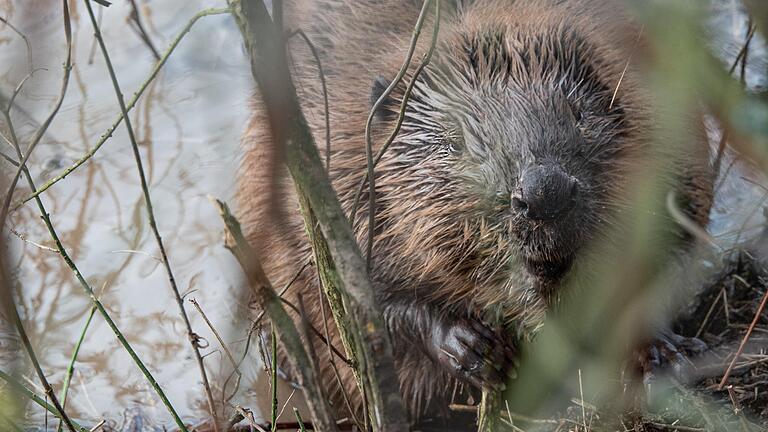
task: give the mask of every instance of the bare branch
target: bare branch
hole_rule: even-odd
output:
[[[324,168],[308,126],[301,111],[286,59],[283,35],[273,23],[265,4],[259,0],[231,0],[229,2],[251,58],[252,73],[259,87],[267,113],[275,146],[285,151],[285,161],[294,180],[300,199],[306,198],[318,222],[323,236],[321,241],[326,244],[331,255],[340,290],[345,302],[351,300],[348,310],[354,319],[354,342],[358,355],[352,359],[359,362],[362,371],[363,389],[372,405],[371,412],[375,431],[403,431],[409,428],[396,374],[391,343],[382,318],[381,309],[374,295],[366,264],[361,254],[352,229],[345,216]],[[305,227],[311,231],[315,227],[305,219]]]
[[[133,94],[132,98],[126,103],[126,108],[129,113],[137,103],[144,92],[159,73],[160,71],[186,34],[190,31],[193,25],[202,17],[229,13],[229,8],[212,8],[203,10],[194,15],[181,31],[177,35],[163,54],[161,58],[152,69],[147,77]],[[98,141],[92,146],[90,150],[83,155],[70,166],[54,177],[47,181],[32,193],[13,205],[13,210],[17,209],[27,202],[33,199],[70,174],[76,169],[91,158],[113,134],[124,118],[122,111],[106,131],[102,134]]]
[[[165,247],[155,219],[151,196],[143,165],[139,148],[118,80],[99,26],[91,4],[90,0],[84,0],[93,27],[95,36],[101,50],[113,87],[128,134],[137,168],[150,226],[159,249],[169,282],[187,332],[187,336],[192,348],[197,362],[213,421],[214,430],[218,432],[218,419],[216,407],[210,386],[203,359],[200,352],[199,337],[193,330],[175,279]]]
[[[304,394],[314,422],[321,430],[331,432],[338,430],[319,379],[303,346],[303,342],[293,321],[282,306],[280,298],[274,290],[261,265],[257,255],[244,238],[238,221],[231,213],[225,203],[217,200],[216,203],[226,227],[226,238],[225,245],[236,258],[244,270],[251,287],[255,294],[259,297],[275,328],[281,342],[289,354],[290,359]]]

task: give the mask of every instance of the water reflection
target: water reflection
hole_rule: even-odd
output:
[[[247,100],[253,86],[238,32],[227,16],[211,16],[198,21],[131,114],[154,201],[157,218],[181,291],[197,299],[235,352],[242,351],[245,302],[238,302],[239,268],[221,244],[221,222],[207,195],[232,201],[239,138],[247,113]],[[155,244],[148,227],[136,169],[126,131],[122,124],[95,157],[42,196],[64,245],[119,326],[151,370],[185,420],[193,422],[205,416],[202,386]],[[58,254],[11,236],[14,263],[24,301],[20,306],[25,325],[51,382],[59,389],[74,345],[82,330],[91,303]],[[104,417],[131,430],[171,425],[169,416],[100,316],[95,317],[80,352],[68,400],[68,413],[87,424],[94,424]],[[100,53],[93,48],[93,32],[81,2],[71,2],[76,64],[65,103],[28,165],[39,185],[82,156],[111,124],[119,111]],[[28,139],[48,112],[59,91],[64,44],[60,3],[27,0],[4,4],[3,15],[30,40],[32,67],[46,69],[35,72],[18,98],[13,118],[23,140]],[[103,32],[125,95],[130,96],[146,77],[155,60],[150,50],[129,24],[130,2],[117,2],[108,8],[100,8]],[[195,12],[207,7],[222,7],[222,2],[202,1],[140,3],[144,27],[155,45],[162,50]],[[2,27],[2,94],[7,97],[30,69],[25,44],[6,27]],[[48,246],[52,244],[32,202],[12,215],[9,224],[29,241]],[[211,343],[206,363],[215,386],[222,382],[229,367],[223,359],[214,338],[197,312],[188,304],[194,330]],[[5,332],[0,337],[4,368],[14,359],[13,343]],[[244,364],[246,389],[259,374],[256,360]],[[28,405],[30,424],[44,424],[44,413],[37,406]],[[18,194],[19,199],[30,192],[21,182]],[[29,386],[37,385],[30,375]]]
[[[726,154],[722,162],[721,177],[717,183],[716,201],[712,211],[710,231],[721,245],[726,246],[755,237],[765,225],[765,216],[762,211],[768,201],[768,183],[763,175],[752,167],[736,161],[733,154]],[[712,37],[710,47],[727,67],[731,66],[745,42],[748,31],[748,21],[740,2],[729,0],[712,2],[711,24],[708,29]],[[768,84],[768,60],[766,56],[766,42],[758,32],[751,41],[748,59],[744,73],[745,85],[751,90],[765,89]],[[711,135],[715,148],[720,138],[720,133],[714,130]],[[735,74],[740,76],[740,68],[736,68]]]
[[[238,140],[245,122],[252,83],[238,31],[227,16],[213,16],[199,20],[131,114],[155,203],[155,213],[181,290],[197,300],[238,358],[245,345],[247,302],[239,291],[240,268],[221,244],[221,222],[207,195],[232,201],[238,157]],[[186,421],[193,422],[204,417],[207,410],[199,375],[149,228],[127,133],[122,124],[95,157],[42,196],[65,246],[120,327]],[[59,389],[74,345],[83,328],[91,303],[57,254],[34,244],[52,245],[34,206],[28,204],[11,215],[10,225],[29,242],[8,235],[13,248],[12,265],[20,284],[16,287],[26,327],[51,382]],[[68,401],[68,413],[89,425],[106,418],[116,430],[140,431],[173,427],[169,415],[98,314],[87,334],[79,356]],[[75,48],[72,83],[62,109],[31,160],[30,167],[37,183],[41,184],[87,152],[110,125],[119,111],[101,56],[94,49],[92,30],[80,2],[71,2]],[[26,140],[47,114],[58,92],[64,50],[60,6],[57,1],[18,0],[0,2],[0,12],[27,36],[31,44],[31,67],[40,68],[26,84],[13,110],[15,126]],[[140,86],[154,62],[153,54],[130,26],[131,2],[115,2],[110,8],[100,8],[103,31],[126,97]],[[736,165],[722,184],[711,230],[724,241],[732,241],[739,231],[745,236],[762,225],[760,207],[765,203],[765,190],[742,178],[750,171]],[[140,0],[144,28],[161,52],[192,15],[205,7],[222,6],[224,1],[190,0],[184,2]],[[713,45],[727,63],[731,61],[743,42],[746,21],[734,2],[722,0],[713,6]],[[29,72],[30,63],[24,42],[5,26],[0,25],[0,91],[5,101],[19,81]],[[193,328],[210,343],[206,360],[217,399],[231,367],[198,312],[188,305]],[[255,349],[252,357],[240,367],[244,374],[242,390],[233,400],[253,408],[266,402],[268,384],[263,381]],[[765,85],[765,50],[763,41],[755,41],[747,75],[751,87]],[[24,360],[14,339],[0,329],[0,363],[5,368]],[[30,425],[45,425],[45,412],[31,404],[26,407]],[[735,207],[745,210],[751,219],[733,215]],[[18,197],[30,192],[21,182]],[[29,373],[26,385],[39,386]]]

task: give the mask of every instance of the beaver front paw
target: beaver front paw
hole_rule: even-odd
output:
[[[649,344],[638,352],[638,365],[643,377],[643,383],[647,385],[654,381],[655,376],[669,370],[676,379],[682,382],[689,382],[693,375],[693,363],[688,359],[704,352],[708,349],[707,345],[698,338],[684,337],[669,331],[663,331],[658,334]]]
[[[479,388],[486,387],[500,390],[504,388],[507,377],[513,376],[517,365],[517,353],[513,346],[496,333],[478,321],[469,319],[463,319],[444,326],[433,339],[435,352],[434,357],[439,363],[458,378]]]

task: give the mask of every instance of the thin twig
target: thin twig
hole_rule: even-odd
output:
[[[315,428],[311,421],[306,421],[302,419],[301,423],[296,421],[290,422],[286,421],[277,423],[277,431],[290,431],[292,432],[301,431],[303,426],[303,430],[308,431],[320,430]],[[244,424],[235,425],[227,432],[254,432],[254,430],[260,430],[254,427],[250,419]],[[337,427],[339,431],[361,432],[356,426],[345,422],[338,422]],[[267,423],[263,424],[259,424],[259,427],[268,431],[272,427]],[[201,427],[200,432],[207,432],[207,430]],[[237,415],[241,415],[239,411]]]
[[[326,165],[326,172],[330,174],[331,152],[331,140],[330,117],[329,109],[328,94],[325,75],[323,69],[321,60],[316,48],[304,31],[299,29],[294,31],[289,37],[290,37],[296,34],[300,35],[310,49],[310,50],[318,68],[318,72],[322,90],[324,106],[325,134],[326,144],[326,153],[325,157]]]
[[[71,380],[74,372],[74,367],[82,344],[85,338],[86,334],[96,310],[96,306],[91,306],[87,318],[77,342],[76,343],[71,356],[70,362],[67,369],[62,387],[60,399],[63,408],[66,407],[67,398]],[[60,421],[56,431],[61,431],[62,424]]]
[[[19,166],[18,162],[10,156],[3,152],[0,152],[0,157],[1,157],[14,166],[17,167]]]
[[[30,155],[56,115],[65,97],[70,75],[72,50],[72,40],[69,7],[67,0],[62,0],[62,4],[66,50],[64,69],[60,93],[53,109],[44,122],[37,130],[31,142],[27,148],[26,155],[22,155],[20,146],[15,132],[10,114],[13,100],[18,93],[26,78],[22,82],[17,88],[7,106],[3,111],[11,137],[12,142],[17,152],[19,164],[5,198],[0,216],[0,226],[4,226],[14,191],[21,175],[26,169],[25,165]],[[57,398],[40,364],[26,332],[11,292],[6,283],[7,275],[4,263],[0,263],[2,275],[2,283],[7,292],[3,292],[2,296],[8,313],[16,328],[34,369],[44,389],[46,397],[50,399],[56,411],[57,415],[64,423],[71,432],[75,431],[74,425]],[[27,78],[32,74],[31,70]]]
[[[253,414],[250,410],[246,411],[243,407],[237,406],[235,408],[253,428],[257,429],[260,432],[268,432],[267,430],[256,422],[253,416]]]
[[[530,417],[523,415],[514,413],[507,410],[501,413],[510,419],[514,419],[516,421],[520,421],[537,424],[559,424],[560,422],[554,419],[542,419]],[[479,407],[475,405],[449,404],[449,410],[457,412],[462,412],[477,413],[479,408]]]
[[[106,420],[104,419],[101,420],[101,421],[90,429],[89,432],[96,432],[100,430],[103,430],[104,425],[106,424]]]
[[[741,64],[740,79],[743,87],[745,84],[745,70],[749,48],[755,32],[755,27],[750,21],[748,24],[747,34],[743,45],[729,68],[729,75],[733,74],[738,64]],[[726,124],[723,128],[721,137],[719,142],[715,160],[713,164],[713,172],[718,176],[724,155],[725,149],[730,131]]]
[[[367,430],[361,423],[357,416],[356,411],[352,406],[350,397],[344,385],[339,371],[334,358],[333,352],[334,348],[330,341],[328,320],[325,308],[326,297],[325,299],[322,285],[322,281],[318,273],[318,300],[320,304],[321,316],[323,323],[324,334],[328,351],[329,359],[334,375],[338,385],[341,390],[342,397],[352,418],[354,423],[362,430]]]
[[[278,399],[277,390],[277,370],[278,366],[277,357],[277,337],[273,323],[271,334],[271,374],[270,378],[271,400],[271,431],[275,432],[275,428],[277,423]]]
[[[71,432],[75,432],[75,427],[73,422],[68,416],[60,403],[44,373],[25,330],[11,293],[6,283],[3,283],[7,292],[3,292],[4,301],[7,312],[10,318],[13,322],[18,332],[19,336],[42,385],[46,396],[52,403],[55,410],[54,414],[61,419]],[[7,280],[4,265],[4,263],[2,271],[3,280]]]
[[[0,379],[4,380],[9,386],[11,390],[24,396],[31,400],[48,412],[61,419],[62,417],[56,407],[48,403],[41,397],[37,395],[4,371],[0,370]],[[75,420],[70,420],[70,425],[74,428],[71,430],[75,430],[79,432],[88,432],[88,429],[80,425]]]
[[[231,432],[235,430],[236,425],[246,418],[240,413],[240,412],[236,410],[231,417],[230,417],[225,425],[224,430],[227,432]]]
[[[155,79],[161,69],[184,37],[191,29],[194,24],[201,18],[207,16],[225,14],[230,12],[230,8],[209,8],[201,11],[194,15],[181,31],[177,35],[163,54],[160,60],[154,66],[147,77],[133,94],[133,97],[126,103],[126,109],[129,113],[134,107],[151,82]],[[65,178],[81,165],[90,159],[113,134],[124,118],[122,111],[106,131],[101,136],[97,142],[82,156],[70,166],[54,177],[47,181],[38,189],[18,202],[14,204],[13,210],[17,209],[27,202],[38,196],[59,181]]]
[[[193,330],[175,279],[165,247],[155,219],[151,196],[143,165],[139,148],[120,86],[98,23],[91,4],[91,0],[84,0],[93,27],[95,36],[101,50],[113,87],[127,131],[132,148],[140,182],[150,227],[156,240],[169,281],[174,296],[187,332],[187,336],[192,347],[197,362],[213,421],[214,430],[218,432],[218,417],[216,407],[205,368],[204,362],[200,353],[199,337]]]
[[[25,34],[24,34],[19,30],[5,18],[0,17],[0,21],[7,26],[14,32],[21,37],[24,42],[26,46],[28,69],[30,71],[34,70],[33,63],[32,52],[31,45],[28,39]]]
[[[582,377],[582,372],[579,367],[578,372],[579,389],[580,397],[580,403],[582,415],[582,420],[585,432],[589,430],[587,426],[586,414],[586,410],[584,397]],[[508,403],[507,406],[508,408]]]
[[[93,65],[95,56],[96,55],[97,45],[95,38],[94,37],[91,41],[89,52],[87,59],[87,65]],[[103,14],[104,8],[99,8],[98,22],[100,26],[103,20]]]
[[[18,109],[15,104],[15,99],[20,93],[28,79],[29,79],[33,76],[35,72],[47,69],[41,68],[33,69],[18,83],[11,96],[7,101],[2,101],[6,105],[3,111],[3,115],[7,122],[11,123],[10,116],[10,112],[14,107]],[[18,161],[14,159],[10,156],[3,153],[2,157],[19,169],[20,165]],[[11,139],[0,133],[2,137],[11,148],[15,148]],[[1,95],[0,100],[5,96]],[[13,126],[9,125],[9,129]]]
[[[298,332],[293,321],[283,308],[279,298],[266,275],[256,254],[244,238],[239,223],[222,201],[216,201],[225,224],[227,235],[225,245],[236,258],[243,268],[252,289],[262,302],[264,310],[268,312],[272,323],[276,328],[280,341],[288,354],[295,372],[300,383],[315,424],[324,431],[333,432],[337,430],[327,398],[324,394],[319,378],[312,367]]]
[[[364,389],[370,396],[375,427],[385,432],[405,430],[408,426],[394,363],[391,341],[386,329],[378,299],[374,295],[366,264],[358,246],[352,228],[346,219],[338,198],[330,183],[305,117],[302,112],[287,62],[283,32],[278,32],[263,1],[253,0],[229,0],[236,23],[241,31],[250,59],[252,74],[258,86],[274,141],[270,143],[279,151],[284,151],[286,164],[293,179],[300,199],[307,201],[318,220],[324,243],[333,259],[336,279],[340,282],[338,286],[349,306],[350,315],[354,317],[355,330],[352,341],[359,355],[352,360],[370,367],[364,375]],[[324,429],[337,428],[323,419],[324,424],[317,424]],[[298,345],[303,360],[307,362],[304,348]],[[314,225],[305,220],[305,228],[313,231]],[[270,310],[270,316],[274,321],[275,315]],[[319,413],[310,409],[314,417]],[[287,353],[294,350],[285,346]]]
[[[310,366],[318,373],[319,361],[314,343],[311,341],[309,329],[310,325],[301,293],[297,294],[297,300],[299,309],[300,321],[300,326],[302,335],[307,342],[307,350],[311,364]],[[275,418],[275,422],[279,416],[279,415]]]
[[[710,307],[704,317],[701,324],[698,329],[694,336],[695,338],[699,338],[703,332],[709,322],[710,317],[719,301],[723,295],[718,294],[713,301]],[[725,287],[720,291],[724,295],[725,293]]]
[[[760,318],[768,300],[768,288],[763,296],[763,297],[751,323],[730,363],[725,372],[717,388],[719,390],[723,389],[736,362],[742,353],[747,342],[758,321]]]
[[[291,392],[283,403],[282,407],[279,411],[276,416],[276,419],[279,419],[282,415],[296,392],[296,388],[292,388]],[[280,429],[281,425],[280,423],[276,423],[277,427],[277,429]]]
[[[160,55],[152,42],[143,25],[139,9],[136,0],[130,0],[131,5],[132,9],[130,16],[133,23],[135,23],[137,33],[147,47],[148,47],[156,61],[160,60]]]
[[[691,427],[680,425],[675,425],[667,424],[656,422],[647,422],[647,424],[659,428],[663,430],[667,430],[683,432],[704,432],[708,429],[703,428]]]
[[[25,235],[20,233],[12,227],[9,227],[9,231],[14,235],[24,242],[41,249],[57,253],[59,252],[56,249],[37,243],[28,239]]]
[[[0,226],[4,226],[18,181],[27,162],[32,153],[43,137],[62,105],[67,92],[68,86],[70,79],[72,64],[72,35],[69,8],[67,0],[63,0],[63,10],[64,30],[66,45],[65,58],[63,68],[63,74],[59,94],[52,109],[46,118],[38,128],[32,138],[23,155],[19,148],[18,157],[18,167],[14,174],[7,191],[0,214]],[[13,98],[8,105],[3,111],[9,130],[12,122],[10,115]],[[15,97],[21,87],[17,87],[13,97]],[[35,70],[31,70],[28,76],[32,74]],[[19,139],[13,138],[17,144]]]
[[[217,340],[224,351],[227,357],[232,364],[234,368],[238,375],[242,375],[237,363],[227,345],[224,341],[221,336],[207,316],[204,312],[196,299],[193,298],[188,301],[193,304],[214,335]]]
[[[298,423],[300,432],[306,432],[306,429],[301,417],[298,409],[294,407],[293,410]]]
[[[172,416],[182,432],[188,431],[165,394],[152,375],[127,341],[97,296],[65,249],[53,225],[49,215],[42,201],[38,195],[34,199],[44,223],[55,244],[57,250],[78,281],[109,326],[120,342],[157,394]],[[8,126],[13,144],[21,160],[21,150],[14,130],[12,121],[8,121]],[[20,165],[32,191],[36,190],[33,178],[26,165]]]
[[[708,232],[682,211],[676,200],[674,191],[670,191],[667,195],[666,204],[667,209],[674,221],[690,234],[697,239],[707,243],[719,250],[723,249]]]
[[[395,122],[395,126],[377,154],[373,162],[373,167],[376,167],[398,134],[405,118],[405,113],[412,91],[415,86],[417,79],[429,63],[435,49],[439,30],[439,18],[433,30],[432,39],[429,51],[425,53],[420,64],[414,72],[412,78],[405,91],[398,112],[398,117]],[[371,172],[366,171],[360,181],[355,196],[349,217],[350,223],[355,224],[355,217],[364,188]]]
[[[253,334],[258,327],[261,320],[267,312],[263,309],[258,316],[253,321],[246,337],[246,343],[242,354],[235,368],[239,368],[245,360],[247,356]],[[308,260],[294,275],[290,281],[278,292],[278,297],[282,298],[287,291],[300,276],[303,272],[309,266],[311,262]],[[230,396],[226,398],[227,401],[231,400],[235,395],[239,388],[240,380],[242,375],[238,375],[234,389]],[[226,379],[222,387],[222,393],[224,393],[228,385],[228,384],[235,372],[233,371]],[[218,206],[217,200],[211,198],[212,202]]]
[[[376,101],[371,109],[366,122],[365,131],[365,135],[367,170],[367,175],[369,187],[368,212],[368,240],[366,252],[366,261],[367,267],[370,271],[371,258],[373,243],[373,234],[375,226],[375,183],[374,168],[373,147],[371,133],[373,119],[376,113],[405,75],[412,59],[431,0],[425,0],[413,32],[410,44],[404,62],[395,78]],[[352,213],[353,221],[356,210],[356,205]],[[435,24],[437,27],[439,20],[439,16]]]
[[[313,325],[309,324],[309,328],[316,337],[322,342],[330,345],[331,353],[348,365],[352,367],[352,361],[349,359],[334,346],[330,343],[330,339],[316,328]],[[280,299],[281,302],[290,308],[300,316],[303,316],[299,308],[291,302],[281,296]]]

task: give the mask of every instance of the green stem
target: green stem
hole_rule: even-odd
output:
[[[373,173],[375,168],[378,164],[394,140],[398,135],[404,121],[407,105],[418,78],[422,72],[430,62],[437,44],[437,38],[439,33],[441,10],[440,0],[436,0],[435,7],[435,22],[429,49],[424,55],[421,62],[414,72],[408,85],[403,95],[395,124],[387,139],[381,147],[372,162],[371,168],[366,170],[358,185],[357,191],[353,203],[352,210],[349,215],[350,223],[355,224],[355,216],[359,207],[360,199],[366,183]],[[401,69],[404,75],[412,57],[408,56]],[[417,26],[413,37],[417,37],[421,30],[421,24],[417,21]],[[388,97],[390,87],[394,87],[392,83],[382,95],[380,99]],[[369,115],[369,121],[372,121],[374,110],[379,109],[374,107]],[[411,43],[414,48],[417,40],[413,39]],[[397,77],[393,83],[398,83]],[[370,124],[365,125],[368,128]]]
[[[75,346],[65,376],[60,396],[62,408],[65,408],[70,384],[74,371],[74,365],[79,354],[80,348],[85,338],[86,334],[96,310],[96,306],[91,306],[86,322]],[[57,427],[57,431],[61,432],[62,424],[61,421]]]
[[[301,338],[292,318],[286,312],[278,295],[274,290],[261,265],[256,253],[247,242],[243,235],[239,222],[231,213],[227,205],[217,199],[216,203],[226,227],[225,236],[225,247],[230,250],[242,267],[254,293],[259,296],[266,314],[270,318],[282,345],[289,358],[305,397],[308,406],[318,430],[332,432],[339,431],[332,415],[328,399],[324,393],[320,380],[305,349]]]
[[[0,378],[6,382],[12,390],[28,398],[58,418],[61,419],[60,415],[56,408],[45,401],[45,400],[34,393],[11,376],[0,369]],[[70,420],[73,428],[79,432],[89,432],[89,429],[82,426],[73,420]]]
[[[373,119],[375,114],[394,89],[400,82],[405,75],[409,66],[417,44],[428,10],[428,8],[432,0],[425,0],[414,28],[408,50],[404,61],[394,80],[389,85],[376,101],[370,111],[365,126],[365,144],[367,169],[366,177],[362,180],[369,179],[368,238],[366,253],[366,263],[368,270],[370,268],[373,240],[373,235],[375,224],[375,184],[373,147],[371,133]],[[359,201],[359,193],[355,200],[351,215],[351,219],[354,226],[354,219]]]
[[[271,368],[272,366],[271,375],[271,394],[272,398],[271,405],[271,428],[272,432],[276,432],[277,422],[278,405],[277,384],[277,338],[275,330],[273,325],[271,336]]]
[[[49,216],[39,197],[35,197],[44,222],[50,234],[53,239],[57,249],[67,265],[73,272],[78,281],[86,292],[119,341],[150,384],[173,417],[180,430],[187,432],[187,429],[167,398],[165,394],[151,373],[130,345],[109,314],[81,273],[75,264],[69,256],[53,226]],[[35,190],[31,175],[26,171],[31,190]]]
[[[111,329],[158,395],[169,410],[183,432],[188,431],[178,416],[157,382],[127,341],[122,333],[118,328],[107,311],[70,257],[63,245],[53,225],[49,215],[39,195],[34,198],[41,216],[51,237],[54,241],[57,250],[75,276]],[[10,116],[6,113],[7,124],[17,155],[21,156],[21,151]],[[31,190],[36,190],[33,178],[26,165],[22,164],[21,167]],[[56,397],[51,391],[50,396],[54,402]]]
[[[194,15],[174,39],[150,72],[148,76],[134,93],[132,98],[126,103],[126,110],[130,112],[151,82],[155,79],[161,69],[165,64],[170,56],[184,37],[191,29],[194,24],[202,17],[230,13],[230,8],[209,8],[201,11]],[[91,158],[112,135],[124,118],[122,111],[106,131],[99,139],[93,147],[69,167],[63,170],[61,173],[47,181],[38,189],[18,202],[14,204],[13,210],[17,210],[25,203],[35,198],[59,181],[66,177],[81,165]]]
[[[298,423],[299,424],[300,432],[306,432],[306,428],[301,417],[298,409],[294,407],[293,410]]]
[[[71,74],[72,64],[72,40],[69,7],[67,0],[62,0],[64,24],[64,29],[66,44],[66,54],[63,68],[64,72],[62,79],[59,95],[56,100],[53,108],[43,122],[36,131],[25,151],[23,155],[20,146],[17,150],[19,160],[19,164],[10,183],[0,213],[0,226],[4,226],[10,208],[13,195],[26,163],[46,132],[58,113],[66,96]],[[15,92],[4,112],[7,120],[10,123],[10,113],[16,93]],[[14,138],[15,144],[18,145],[18,139]]]
[[[5,197],[0,215],[0,226],[4,226],[14,191],[23,172],[29,181],[32,181],[26,166],[26,162],[60,109],[66,94],[71,73],[72,41],[70,16],[68,2],[62,0],[65,39],[67,47],[63,75],[60,92],[52,110],[43,123],[37,130],[26,150],[26,154],[22,154],[21,146],[10,114],[14,99],[25,82],[26,78],[21,82],[10,99],[8,105],[2,112],[5,118],[11,139],[11,144],[15,150],[19,163]],[[0,263],[1,276],[3,288],[9,289],[7,293],[3,292],[3,297],[0,301],[6,302],[7,310],[15,326],[36,373],[44,389],[46,397],[50,399],[59,417],[71,432],[75,431],[72,420],[68,417],[53,390],[43,371],[23,325],[7,281],[7,275],[4,263]]]
[[[103,56],[125,124],[135,160],[150,226],[161,254],[162,261],[168,276],[169,282],[187,332],[187,336],[193,350],[198,365],[209,407],[213,420],[214,431],[218,432],[218,420],[215,404],[198,342],[199,336],[194,333],[182,298],[175,280],[168,256],[161,237],[154,214],[151,196],[143,165],[139,148],[120,86],[103,37],[93,10],[90,0],[84,0],[94,30],[95,36]]]
[[[343,285],[341,289],[352,302],[352,309],[356,324],[355,344],[359,353],[358,364],[366,368],[364,389],[372,406],[374,429],[385,432],[407,430],[408,424],[396,374],[391,343],[367,270],[366,262],[361,255],[353,230],[346,218],[320,158],[307,122],[301,110],[297,94],[292,81],[282,33],[277,32],[268,10],[261,0],[228,0],[250,56],[252,73],[258,85],[274,140],[270,144],[284,151],[285,162],[297,188],[303,190],[317,219]]]

